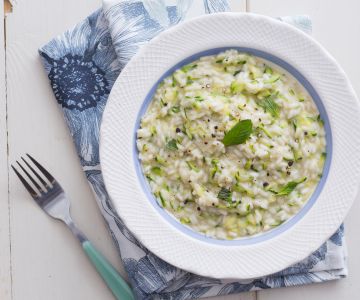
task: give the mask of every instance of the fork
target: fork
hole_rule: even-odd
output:
[[[126,282],[100,252],[95,248],[81,231],[77,228],[70,215],[70,203],[64,191],[60,185],[52,175],[30,155],[26,154],[32,163],[40,172],[42,177],[25,158],[21,157],[22,160],[35,177],[31,175],[25,167],[19,161],[15,161],[33,185],[28,182],[12,164],[11,166],[14,171],[27,190],[35,201],[47,214],[56,219],[63,221],[68,227],[81,244],[84,251],[96,269],[112,292],[116,299],[127,300],[133,300],[134,298],[132,291]]]

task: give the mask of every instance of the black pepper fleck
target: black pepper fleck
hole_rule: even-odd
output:
[[[178,133],[182,131],[181,130],[180,128],[176,128],[176,132]]]
[[[270,176],[269,172],[268,171],[267,176]]]
[[[197,210],[200,211],[202,209],[199,207],[197,207]]]
[[[209,143],[205,141],[204,144],[207,145]]]
[[[214,139],[216,136],[215,134],[211,134],[211,135]]]
[[[288,166],[292,166],[293,165],[293,161],[289,161],[288,164]]]
[[[287,171],[287,175],[291,175],[291,172],[289,171]]]
[[[306,132],[305,130],[304,135],[307,136],[308,134],[307,130]]]
[[[217,130],[218,128],[218,126],[214,126],[214,129]]]
[[[212,203],[212,206],[215,206],[215,203]]]
[[[164,105],[165,107],[169,104],[165,102]]]
[[[269,183],[268,182],[264,182],[263,185],[263,187],[265,187],[269,185]]]

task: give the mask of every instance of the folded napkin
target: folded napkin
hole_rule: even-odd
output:
[[[164,30],[183,21],[199,15],[226,11],[230,11],[226,0],[206,0],[202,1],[182,0],[139,0],[135,1],[113,0],[104,0],[103,7],[78,24],[74,28],[55,38],[39,50],[42,59],[57,101],[60,105],[71,133],[85,174],[96,196],[97,202],[120,254],[137,299],[191,299],[236,293],[261,289],[298,285],[337,279],[347,275],[346,260],[346,251],[343,235],[343,226],[325,243],[316,251],[306,259],[276,274],[254,280],[235,281],[201,277],[170,265],[153,254],[140,243],[123,224],[122,220],[118,217],[105,188],[101,172],[99,157],[99,128],[103,111],[111,88],[124,66],[143,44]],[[309,33],[312,29],[309,18],[302,16],[279,18]]]

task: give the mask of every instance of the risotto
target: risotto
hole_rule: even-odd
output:
[[[280,225],[298,212],[309,199],[321,177],[326,154],[325,149],[326,144],[324,126],[316,106],[306,91],[290,74],[263,59],[235,50],[229,50],[216,55],[203,57],[179,69],[160,83],[146,112],[141,119],[140,127],[137,132],[137,146],[143,171],[159,204],[182,223],[203,234],[220,239],[234,239],[267,231]]]

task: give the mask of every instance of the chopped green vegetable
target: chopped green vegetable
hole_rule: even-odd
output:
[[[289,89],[289,93],[294,96],[295,94],[294,90],[293,89]]]
[[[151,126],[150,130],[151,134],[151,136],[153,136],[157,134],[157,131],[155,126]]]
[[[162,171],[160,167],[156,166],[151,168],[151,172],[155,174],[156,175],[160,176],[162,175]]]
[[[230,190],[223,187],[222,187],[220,191],[219,192],[217,197],[222,200],[229,202],[232,202],[232,192]]]
[[[174,139],[172,139],[168,141],[166,145],[166,148],[171,151],[178,150],[177,143],[178,142]]]
[[[239,65],[243,65],[247,63],[247,61],[245,60],[240,60],[242,61],[238,61],[237,64]]]
[[[250,161],[252,160],[248,159],[245,164],[244,166],[245,170],[249,170],[251,167],[252,162]]]
[[[272,75],[270,74],[273,74],[273,72],[272,68],[268,67],[270,66],[265,66],[264,73]]]
[[[245,142],[250,136],[252,132],[252,121],[248,119],[240,121],[236,124],[236,125],[231,128],[225,135],[222,141],[225,146],[237,145],[240,144],[245,143]]]
[[[198,172],[201,170],[197,168],[192,162],[186,161],[187,164],[190,169],[196,172]]]
[[[221,63],[222,63],[224,59],[218,59],[220,60],[216,60],[216,63],[220,64]]]
[[[278,196],[285,196],[290,194],[296,187],[298,185],[306,181],[307,177],[304,177],[296,181],[291,181],[289,182],[284,186],[277,192],[274,193]],[[273,190],[272,192],[274,192]]]
[[[180,112],[180,107],[178,106],[173,106],[171,109],[171,110],[173,113],[177,113]]]
[[[280,75],[272,75],[269,79],[264,81],[264,83],[274,83],[280,79]]]
[[[191,220],[187,217],[181,217],[180,220],[181,223],[184,224],[191,224]]]
[[[297,129],[297,120],[296,119],[292,119],[292,122],[291,120],[295,133]]]
[[[186,73],[191,70],[195,69],[197,66],[197,64],[192,64],[194,65],[189,64],[191,65],[187,65],[181,68],[182,71]]]
[[[161,193],[162,192],[159,192],[159,196],[161,203],[162,207],[166,207],[166,202]]]
[[[158,154],[155,158],[155,161],[159,163],[160,164],[165,164],[165,159],[163,158],[159,155]]]
[[[267,130],[263,124],[261,124],[257,127],[259,128],[264,132],[267,137],[272,138],[272,137],[271,133]]]
[[[275,95],[273,94],[270,96],[264,98],[259,104],[264,110],[264,111],[269,113],[275,118],[279,117],[280,109],[279,105],[274,101]]]
[[[239,81],[233,81],[230,86],[230,90],[232,94],[240,93],[244,88],[246,86],[242,83],[237,82]]]
[[[211,170],[210,169],[210,174],[212,179],[214,178],[216,173],[217,173],[219,169],[217,163],[218,165],[218,160],[214,159],[213,160],[212,158],[211,163],[213,166]]]
[[[168,104],[165,102],[164,101],[161,97],[160,102],[160,106],[162,107],[164,107]]]
[[[154,181],[154,180],[150,175],[146,175],[146,178],[150,181]]]
[[[238,70],[234,72],[233,76],[235,76],[241,72],[241,70]]]
[[[203,100],[205,99],[200,96],[195,96],[194,99],[195,97],[195,101],[200,102],[205,101]]]

